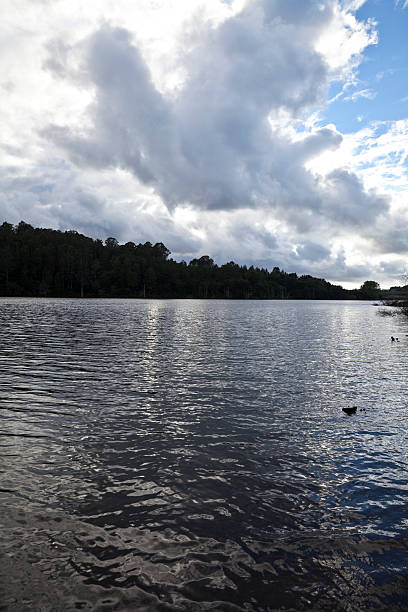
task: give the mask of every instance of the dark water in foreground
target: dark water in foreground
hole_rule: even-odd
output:
[[[0,299],[0,446],[1,460],[0,609],[9,611],[130,610],[406,610],[408,591],[408,383],[408,323],[389,317],[381,318],[370,303],[335,302],[108,301]],[[354,403],[364,410],[349,418],[340,408]],[[399,336],[401,342],[391,344],[390,335]]]

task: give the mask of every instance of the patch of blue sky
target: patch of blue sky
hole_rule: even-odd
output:
[[[334,100],[328,105],[324,118],[329,122],[333,122],[342,133],[351,133],[370,123],[377,121],[394,121],[408,118],[408,46],[407,42],[408,26],[408,7],[404,9],[404,3],[391,0],[367,0],[357,12],[358,19],[365,21],[370,19],[375,21],[378,34],[378,44],[370,46],[365,50],[364,57],[358,69],[356,82],[336,98],[342,87],[337,83],[333,84],[328,98]]]
[[[390,121],[375,121],[371,123],[371,128],[375,129],[375,136],[378,137],[388,132],[390,128]]]

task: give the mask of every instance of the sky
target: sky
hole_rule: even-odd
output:
[[[112,235],[121,242],[163,242],[178,261],[209,254],[219,265],[229,261],[321,277],[349,288],[360,286],[366,280],[376,280],[383,288],[403,284],[408,268],[408,42],[408,0],[87,0],[3,0],[0,28],[0,221],[76,231],[103,240]]]

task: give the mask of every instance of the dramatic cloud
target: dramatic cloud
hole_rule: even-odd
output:
[[[327,128],[317,130],[299,143],[283,137],[278,127],[273,128],[270,122],[284,113],[287,118],[302,118],[307,111],[325,102],[332,71],[324,55],[316,50],[316,41],[335,18],[335,4],[318,5],[314,2],[258,2],[249,3],[244,9],[215,28],[201,27],[193,48],[185,58],[185,81],[173,95],[168,97],[158,90],[140,51],[133,43],[129,31],[104,26],[81,44],[85,52],[79,75],[95,88],[95,99],[88,111],[91,127],[86,131],[54,126],[43,133],[68,152],[75,163],[98,167],[120,167],[131,171],[142,183],[151,185],[170,209],[182,203],[205,209],[227,209],[262,206],[321,207],[321,193],[315,179],[304,169],[304,161],[339,144],[342,139],[339,134]],[[349,177],[338,172],[335,185],[342,190],[343,175],[348,189]],[[52,61],[65,55],[65,51],[53,55]],[[368,207],[375,213],[378,207]]]
[[[335,281],[353,280],[369,272],[373,263],[368,252],[359,251],[361,245],[375,253],[403,253],[405,241],[397,235],[401,209],[384,185],[373,179],[377,133],[344,134],[321,120],[319,113],[326,108],[333,83],[347,87],[356,80],[356,71],[367,47],[378,42],[374,23],[359,21],[354,13],[364,2],[277,0],[161,2],[143,0],[127,12],[122,0],[114,7],[108,2],[87,5],[80,21],[64,3],[26,4],[27,27],[18,34],[20,45],[15,59],[7,49],[0,85],[11,103],[5,110],[8,125],[0,158],[3,170],[0,186],[3,217],[12,222],[25,221],[64,228],[71,227],[96,236],[116,235],[120,239],[163,241],[180,258],[207,253],[218,260],[286,266],[301,273],[318,273]],[[390,230],[379,249],[379,229],[388,217]],[[373,98],[372,89],[358,89],[349,99]],[[396,126],[390,124],[381,133],[384,140]]]

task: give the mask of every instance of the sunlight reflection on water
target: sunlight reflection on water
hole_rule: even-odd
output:
[[[276,302],[0,299],[0,353],[2,549],[0,576],[6,610],[217,609],[227,610],[320,609],[404,609],[407,588],[407,422],[408,324],[403,320],[379,317],[368,302]],[[350,418],[340,408],[355,403],[358,413]],[[398,345],[390,343],[390,335],[401,336]]]

